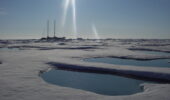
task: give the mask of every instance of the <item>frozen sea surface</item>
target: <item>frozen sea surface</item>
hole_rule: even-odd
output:
[[[85,59],[85,61],[91,62],[95,62],[106,63],[120,65],[130,65],[135,66],[150,67],[148,66],[153,67],[169,67],[170,69],[170,62],[169,64],[170,59],[163,59],[149,60],[139,60],[127,59],[113,58],[88,58],[90,59]]]
[[[49,62],[62,63],[65,65],[78,66],[102,68],[110,69],[115,70],[118,72],[134,72],[130,74],[136,75],[140,75],[148,77],[168,78],[170,77],[166,77],[170,74],[170,68],[150,67],[146,67],[126,66],[102,63],[94,63],[80,61],[85,58],[102,57],[117,57],[131,59],[143,59],[147,60],[158,59],[170,59],[170,56],[150,55],[142,53],[137,53],[133,51],[129,50],[129,48],[143,50],[150,50],[155,51],[170,52],[170,40],[161,40],[125,39],[115,39],[111,40],[101,40],[99,43],[93,40],[89,40],[75,41],[71,40],[61,41],[66,45],[61,45],[60,42],[53,42],[34,40],[0,40],[0,48],[18,48],[21,50],[1,50],[0,53],[0,100],[62,100],[169,100],[170,96],[170,84],[143,83],[142,86],[144,91],[130,95],[113,96],[109,96],[98,94],[91,92],[57,85],[53,85],[46,82],[40,77],[38,76],[40,72],[45,72],[49,68],[54,66],[47,64]]]

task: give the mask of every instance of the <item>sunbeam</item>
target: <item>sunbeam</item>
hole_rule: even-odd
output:
[[[63,15],[62,19],[63,17],[62,22],[62,27],[66,26],[65,25],[67,13],[70,1],[71,0],[65,0],[64,3],[64,8]]]
[[[92,30],[95,37],[95,39],[99,40],[100,38],[95,25],[93,23],[92,25]]]
[[[75,0],[72,0],[72,4],[73,12],[73,27],[75,38],[77,38],[77,28],[76,15],[76,4]]]
[[[72,15],[73,19],[73,23],[72,27],[73,25],[73,30],[74,38],[77,38],[77,25],[76,12],[76,1],[74,0],[64,0],[64,9],[63,14],[62,21],[61,25],[62,23],[62,28],[64,28],[66,22],[66,18],[68,11],[69,6],[73,7],[72,8]]]

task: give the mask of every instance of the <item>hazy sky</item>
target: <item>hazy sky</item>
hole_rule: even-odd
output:
[[[108,38],[106,37],[113,38],[170,38],[170,0],[76,0],[77,31],[79,37],[94,37],[92,29],[92,24],[95,24],[97,30],[101,38]],[[42,34],[46,35],[46,22],[49,18],[51,27],[50,34],[52,35],[53,30],[52,27],[52,22],[55,18],[57,23],[56,27],[57,33],[58,36],[62,36],[73,37],[73,32],[72,9],[73,8],[69,7],[68,12],[66,19],[66,24],[64,28],[62,27],[61,22],[63,15],[63,0],[0,0],[0,39],[9,38],[38,38],[42,37]]]

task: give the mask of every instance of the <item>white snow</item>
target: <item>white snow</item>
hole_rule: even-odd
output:
[[[166,58],[170,58],[169,56],[153,55],[149,55],[142,53],[138,53],[128,50],[130,48],[137,48],[137,47],[163,51],[170,51],[170,40],[145,40],[147,41],[139,40],[104,40],[97,42],[89,40],[83,41],[75,41],[61,42],[65,44],[64,45],[59,42],[48,43],[46,42],[36,42],[36,40],[18,41],[13,40],[9,40],[8,42],[1,41],[0,47],[19,48],[19,50],[12,50],[14,49],[6,50],[0,50],[0,100],[39,100],[37,99],[44,100],[170,100],[170,84],[141,84],[144,90],[144,92],[131,95],[121,96],[109,96],[101,95],[81,90],[53,85],[47,83],[39,77],[39,72],[54,66],[47,65],[48,62],[52,62],[70,65],[74,65],[88,67],[88,66],[102,68],[106,68],[115,69],[121,71],[134,71],[145,72],[160,73],[167,75],[170,74],[170,68],[147,67],[125,66],[100,63],[95,63],[85,62],[81,60],[85,58],[98,57],[116,57],[134,59],[149,59]],[[148,44],[152,44],[152,45],[153,46],[148,46]],[[158,44],[162,45],[163,46],[158,46]],[[153,44],[157,44],[156,46]]]

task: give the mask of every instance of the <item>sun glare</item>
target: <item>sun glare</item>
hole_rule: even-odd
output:
[[[73,24],[73,28],[74,38],[77,38],[77,25],[76,12],[76,1],[74,0],[64,0],[64,8],[63,15],[62,19],[63,17],[62,22],[62,27],[64,28],[65,27],[66,19],[68,11],[69,6],[73,7],[72,8]]]

